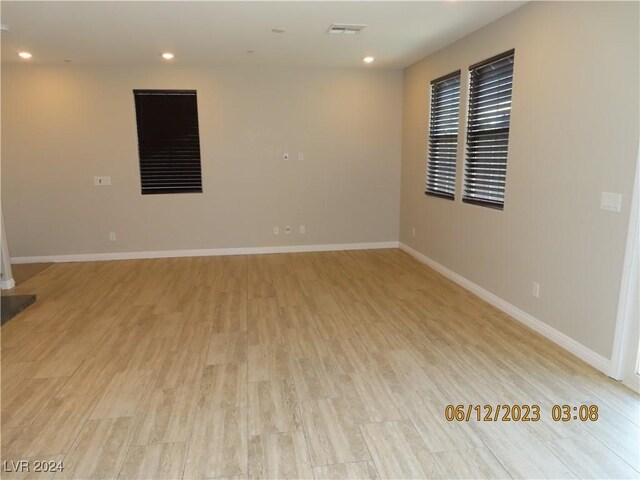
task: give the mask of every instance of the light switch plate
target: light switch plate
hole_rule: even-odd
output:
[[[99,186],[106,186],[111,185],[111,180],[109,176],[94,176],[94,185]]]
[[[602,192],[601,195],[601,209],[616,212],[620,212],[621,210],[622,195],[620,193]]]

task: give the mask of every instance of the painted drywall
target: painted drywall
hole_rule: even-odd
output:
[[[565,334],[606,358],[611,357],[639,133],[639,4],[635,2],[532,2],[404,70],[403,152],[400,241]],[[467,72],[470,65],[515,47],[514,82],[505,207],[502,211],[461,203],[464,154],[464,126],[459,138],[457,188],[455,202],[424,195],[430,81],[457,69]],[[622,210],[619,214],[599,209],[601,191],[622,193]],[[468,78],[463,72],[460,120],[465,124]],[[532,297],[532,282],[541,283],[540,298]]]
[[[91,68],[62,63],[58,66],[2,65],[2,200],[12,257],[93,253],[127,252],[398,241],[399,220],[402,93],[401,70],[333,69],[198,68],[180,66],[179,62],[148,68]],[[204,193],[200,194],[141,195],[139,173],[133,89],[166,89],[197,89]],[[111,186],[93,186],[93,176],[111,176]],[[116,232],[117,242],[109,242],[109,232]],[[294,229],[288,236],[283,232],[286,225]],[[300,235],[298,226],[305,225],[307,233]],[[275,225],[281,230],[277,237],[272,233]],[[281,157],[288,151],[289,162]]]

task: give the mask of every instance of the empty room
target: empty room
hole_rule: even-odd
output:
[[[7,1],[0,1],[1,55],[1,364],[0,479],[640,479],[639,269],[640,1]]]

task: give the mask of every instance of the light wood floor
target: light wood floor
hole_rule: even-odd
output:
[[[38,303],[2,327],[2,460],[63,460],[65,469],[54,478],[190,479],[226,478],[639,478],[639,397],[398,250],[55,264],[15,289],[38,294]],[[447,404],[540,404],[541,422],[446,422],[442,416]],[[551,421],[552,404],[598,404],[601,419],[592,423]],[[20,474],[5,473],[3,478],[22,478]]]
[[[20,264],[12,265],[12,273],[16,285],[20,285],[29,279],[42,271],[52,265],[51,263],[36,263],[32,264]],[[16,291],[12,289],[0,291],[0,295],[14,295]],[[23,291],[25,293],[29,292]]]
[[[52,265],[52,263],[34,263],[30,264],[20,264],[12,265],[12,272],[16,285],[20,285],[22,283],[26,281],[30,278],[36,275]]]

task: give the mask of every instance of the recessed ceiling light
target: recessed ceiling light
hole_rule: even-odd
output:
[[[24,59],[28,59],[32,58],[32,54],[28,52],[24,51],[22,51],[18,53],[19,56]]]
[[[272,31],[274,33],[280,34],[285,32],[285,30],[281,28],[273,28]]]
[[[374,61],[374,57],[370,56],[367,56],[363,58],[363,61],[366,63],[372,63]]]
[[[172,60],[174,58],[174,54],[173,54],[169,52],[166,52],[162,53],[162,58],[164,58],[166,60]]]

